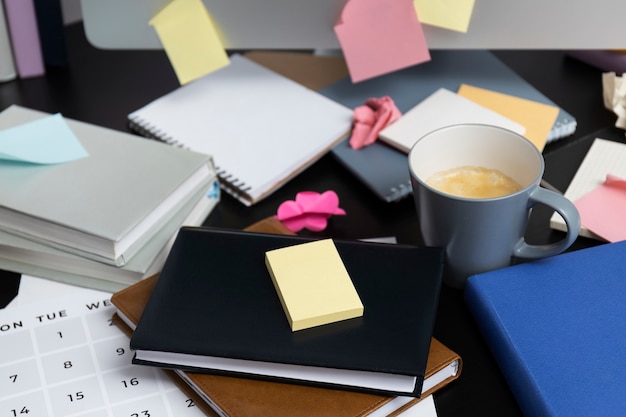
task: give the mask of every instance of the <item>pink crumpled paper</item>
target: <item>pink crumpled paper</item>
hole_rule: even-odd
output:
[[[295,232],[299,231],[306,228],[312,231],[319,231],[324,230],[327,226],[327,220],[332,215],[345,215],[346,213],[343,209],[339,208],[339,200],[337,195],[334,191],[330,190],[320,194],[312,191],[304,191],[297,194],[295,200],[288,200],[282,203],[278,208],[277,217],[286,227]]]
[[[402,114],[393,101],[388,95],[380,98],[369,98],[364,105],[356,107],[353,112],[354,123],[353,124],[352,134],[349,143],[352,148],[357,150],[370,145],[377,140],[379,132],[388,125],[400,118]]]

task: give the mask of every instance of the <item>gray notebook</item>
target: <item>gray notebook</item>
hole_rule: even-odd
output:
[[[455,51],[440,50],[431,52],[432,61],[353,85],[348,76],[318,92],[350,108],[354,108],[361,105],[370,97],[390,96],[403,114],[440,88],[456,91],[462,83],[556,106],[556,104],[503,63],[489,51],[471,50]],[[365,149],[355,151],[350,148],[345,141],[333,148],[333,155],[350,171],[358,177],[377,195],[386,201],[396,201],[411,194],[411,189],[406,155],[380,142],[376,142]],[[573,134],[576,128],[576,119],[566,111],[561,109],[548,138],[548,142]]]
[[[109,264],[124,265],[135,254],[188,202],[206,191],[215,177],[211,156],[169,146],[126,133],[73,120],[65,119],[68,125],[88,152],[88,157],[70,162],[52,165],[42,165],[0,160],[0,229],[7,232]],[[48,114],[13,105],[0,113],[0,130],[44,117]]]

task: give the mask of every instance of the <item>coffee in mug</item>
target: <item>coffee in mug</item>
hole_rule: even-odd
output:
[[[446,262],[443,281],[451,287],[463,288],[468,276],[508,266],[516,258],[536,259],[561,253],[575,241],[580,228],[580,217],[573,203],[560,194],[540,187],[544,169],[543,156],[533,143],[517,133],[496,126],[473,124],[462,124],[442,128],[431,132],[416,141],[408,156],[411,181],[422,238],[426,245],[442,247],[446,249]],[[560,241],[544,245],[530,245],[523,239],[532,207],[539,204],[546,205],[562,216],[567,226],[566,236]],[[459,195],[440,189],[436,183],[463,188],[469,184],[474,190],[464,191]],[[502,195],[492,195],[495,190]]]
[[[513,179],[498,169],[487,168],[482,166],[461,166],[450,169],[437,172],[425,181],[427,184],[445,193],[461,197],[474,198],[486,198],[501,197],[521,190],[522,186]]]

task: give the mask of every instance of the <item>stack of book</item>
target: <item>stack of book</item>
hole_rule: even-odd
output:
[[[180,230],[161,273],[114,294],[110,301],[117,307],[116,320],[130,335],[135,364],[170,369],[170,373],[209,415],[371,416],[396,415],[458,378],[462,364],[459,355],[431,337],[441,283],[442,253],[441,249],[356,241],[333,241],[364,305],[363,316],[292,332],[264,261],[265,251],[316,240],[311,238],[270,233],[187,227]]]
[[[133,135],[69,119],[62,119],[89,155],[84,158],[58,164],[39,164],[0,158],[0,268],[112,292],[118,291],[148,276],[160,271],[175,236],[181,225],[200,225],[220,199],[216,174],[211,156],[169,146]],[[14,105],[0,112],[0,132],[11,130],[13,136],[29,123],[51,115]]]

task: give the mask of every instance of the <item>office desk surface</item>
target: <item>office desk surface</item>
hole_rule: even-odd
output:
[[[0,84],[0,111],[13,103],[52,113],[61,112],[64,116],[120,130],[127,130],[127,114],[177,87],[177,80],[163,51],[118,51],[98,50],[87,43],[81,23],[67,27],[67,44],[70,63],[68,67],[48,68],[46,77],[18,80]],[[226,194],[219,205],[206,221],[205,225],[240,229],[276,212],[278,205],[303,190],[324,191],[332,188],[338,193],[341,205],[348,215],[333,217],[323,235],[335,238],[361,238],[395,236],[399,242],[417,244],[421,243],[414,204],[411,198],[395,203],[383,203],[361,183],[338,164],[331,155],[327,155],[269,198],[249,209]],[[495,51],[496,55],[542,92],[578,119],[578,130],[573,136],[547,146],[544,152],[546,163],[545,180],[564,190],[591,142],[585,135],[614,124],[615,116],[603,107],[602,98],[601,71],[568,57],[562,51]],[[440,417],[473,415],[482,416],[521,416],[520,411],[488,349],[463,302],[461,291],[443,288],[434,336],[460,354],[465,362],[461,378],[434,396]],[[543,243],[561,238],[561,233],[548,230],[550,213],[540,208],[533,212],[527,235],[531,243]],[[580,237],[571,249],[578,249],[598,243]]]

